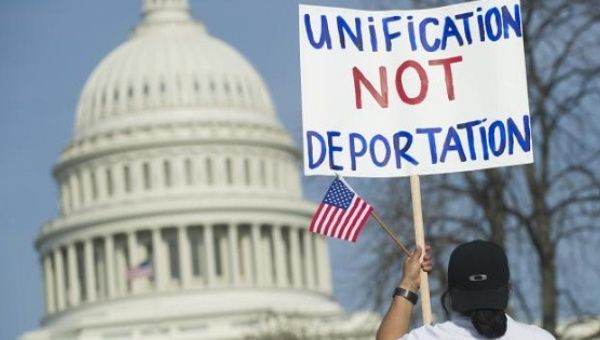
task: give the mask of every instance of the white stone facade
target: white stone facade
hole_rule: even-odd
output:
[[[60,189],[60,216],[42,227],[36,242],[44,279],[45,312],[39,329],[23,335],[22,339],[238,339],[277,334],[276,324],[295,324],[307,338],[370,338],[377,319],[370,314],[344,314],[331,295],[331,278],[326,240],[307,231],[315,205],[302,199],[297,150],[278,120],[265,84],[251,65],[234,48],[207,34],[203,26],[191,18],[186,0],[144,0],[142,20],[127,41],[107,56],[91,75],[83,89],[77,111],[74,138],[60,156],[53,173]],[[153,276],[128,279],[127,271],[145,261],[151,261]]]

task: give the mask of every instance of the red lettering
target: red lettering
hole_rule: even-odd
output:
[[[425,98],[427,94],[428,88],[428,78],[426,72],[422,66],[417,62],[413,60],[407,60],[398,67],[396,74],[396,88],[401,100],[406,103],[410,105],[415,105],[421,103]],[[419,77],[420,81],[420,89],[418,95],[412,98],[407,95],[402,82],[402,76],[405,70],[409,68],[409,67],[413,68],[417,73]]]
[[[462,62],[462,56],[456,56],[450,58],[431,60],[429,61],[429,65],[433,66],[442,65],[444,69],[444,73],[447,93],[448,99],[451,101],[455,99],[455,95],[454,91],[452,70],[451,65],[453,63]]]
[[[354,82],[355,96],[356,105],[357,109],[362,109],[363,105],[362,98],[361,83],[368,90],[371,95],[379,105],[380,107],[384,108],[388,108],[388,99],[387,72],[384,66],[379,67],[380,87],[380,92],[377,92],[373,85],[356,66],[352,70]]]

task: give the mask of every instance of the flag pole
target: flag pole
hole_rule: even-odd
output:
[[[420,180],[417,175],[410,176],[411,195],[412,199],[413,217],[416,244],[422,249],[424,255],[425,249],[425,237],[423,223],[421,200]],[[423,323],[428,324],[432,324],[432,317],[430,293],[428,277],[428,273],[421,270],[420,277],[421,282],[420,286],[421,300]]]
[[[402,244],[396,236],[391,230],[377,214],[373,210],[372,215],[375,220],[379,225],[394,241],[397,245],[407,256],[411,255],[410,251]]]

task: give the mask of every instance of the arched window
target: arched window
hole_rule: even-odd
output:
[[[142,168],[143,166],[143,177],[144,189],[146,190],[150,190],[152,185],[151,182],[151,171],[149,163],[145,162],[144,162]]]
[[[124,186],[125,192],[129,193],[129,191],[130,193],[132,188],[131,185],[131,178],[130,169],[128,165],[125,165],[123,168]]]
[[[191,160],[192,159],[186,158],[184,162],[184,166],[185,182],[186,185],[193,185],[193,164]]]
[[[205,161],[206,179],[207,184],[210,185],[214,184],[213,172],[213,168],[212,159],[209,157],[207,157]]]
[[[106,183],[107,187],[106,188],[107,192],[107,196],[112,196],[114,192],[114,186],[113,181],[112,172],[110,168],[109,168],[107,169],[106,170]]]
[[[225,161],[226,173],[226,180],[228,185],[232,185],[233,183],[233,177],[232,160],[229,158],[228,157]]]
[[[249,186],[252,184],[251,181],[251,176],[250,161],[247,157],[245,160],[244,158],[244,173],[245,183],[248,187]]]
[[[91,192],[92,190],[91,194],[92,200],[96,200],[98,197],[98,193],[97,180],[95,172],[92,170],[93,171],[90,171]]]
[[[172,183],[171,172],[171,164],[168,162],[170,161],[165,160],[163,163],[163,169],[164,183],[166,187],[171,187]]]

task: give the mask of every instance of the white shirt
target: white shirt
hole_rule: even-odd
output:
[[[435,339],[452,340],[479,340],[488,339],[478,333],[472,324],[470,318],[458,315],[453,315],[452,320],[434,325],[426,325],[413,330],[409,333],[403,336],[400,340],[431,340]],[[507,315],[507,329],[505,335],[499,338],[501,340],[556,340],[550,333],[536,326],[520,323],[514,320]]]

